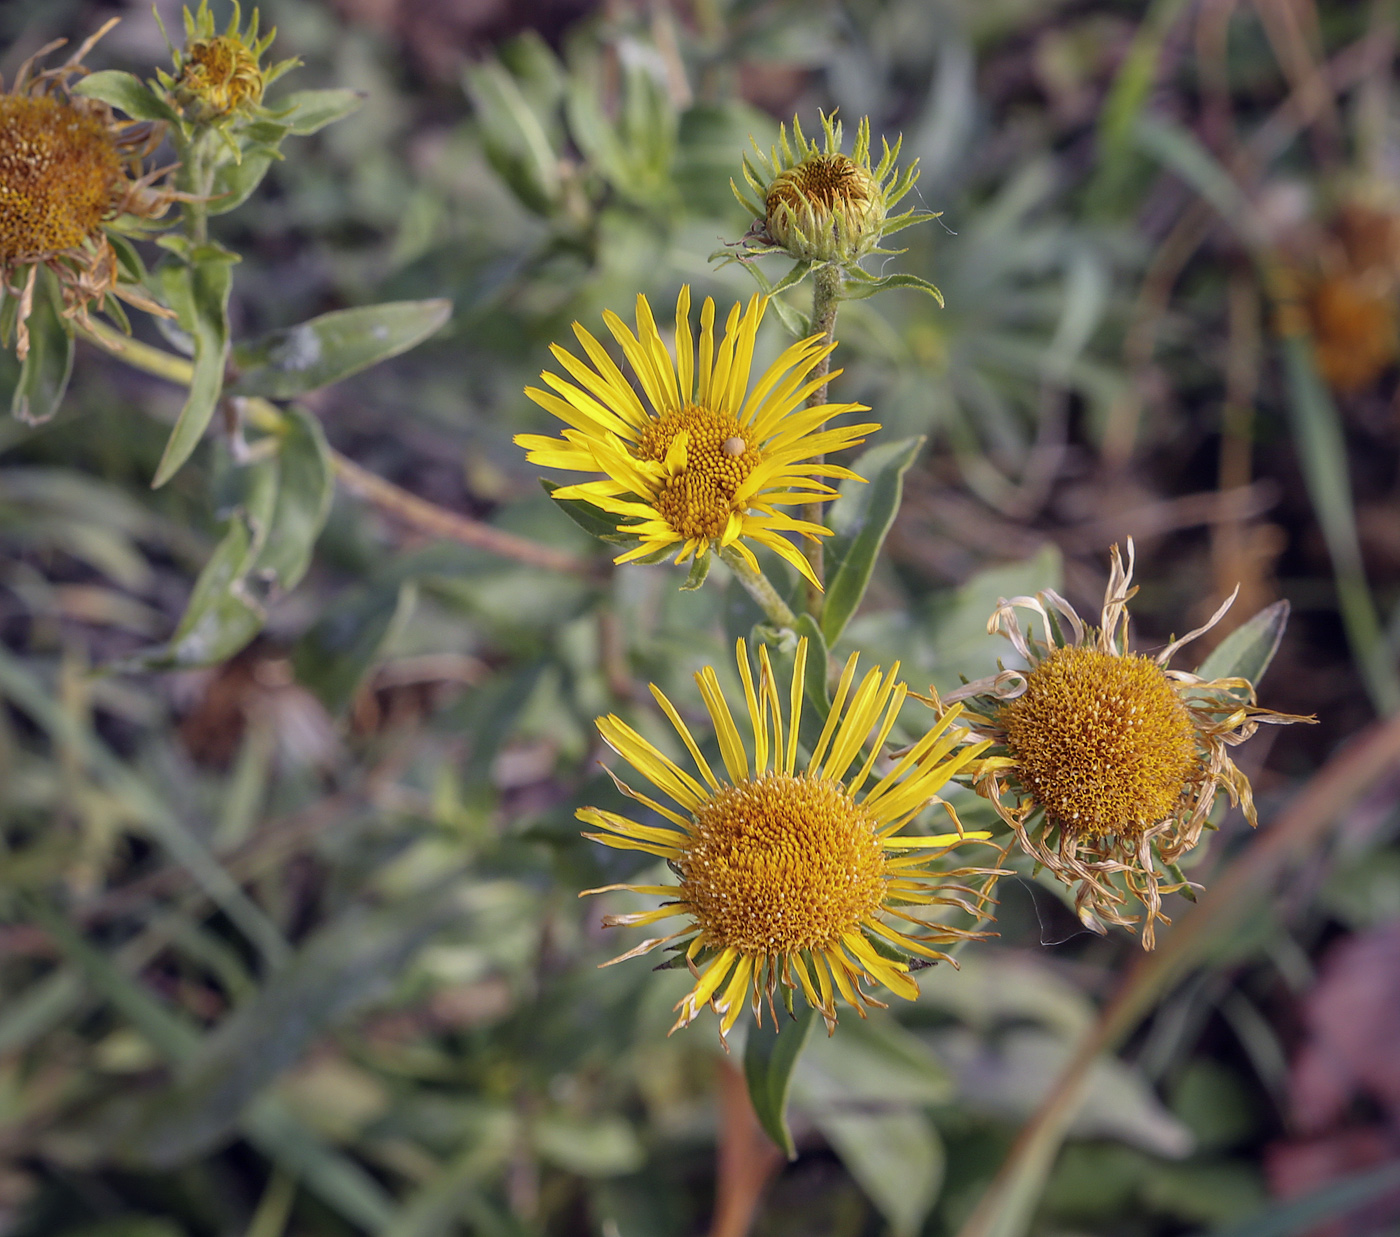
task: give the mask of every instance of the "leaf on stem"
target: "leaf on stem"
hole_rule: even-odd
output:
[[[790,1160],[796,1159],[796,1151],[786,1117],[786,1107],[794,1068],[816,1020],[816,1011],[804,1003],[798,1007],[794,1019],[782,1021],[777,1033],[770,1027],[750,1027],[745,1047],[744,1073],[754,1111],[763,1129]]]

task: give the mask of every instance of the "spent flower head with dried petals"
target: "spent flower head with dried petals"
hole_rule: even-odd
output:
[[[607,515],[615,528],[607,536],[628,546],[615,562],[695,559],[692,581],[707,569],[712,549],[731,550],[755,571],[759,565],[746,541],[769,548],[816,583],[807,560],[785,534],[815,537],[830,535],[824,526],[788,514],[780,508],[831,501],[838,493],[822,479],[853,478],[851,470],[824,461],[823,456],[857,444],[880,425],[869,423],[824,428],[835,416],[868,409],[856,403],[802,406],[832,375],[808,377],[834,347],[815,335],[789,346],[751,387],[750,376],[758,328],[768,302],[756,294],[743,312],[737,302],[728,316],[723,341],[715,344],[715,303],[707,297],[701,312],[698,348],[691,335],[689,286],[682,288],[677,302],[674,357],[666,347],[645,296],[637,297],[637,334],[609,310],[603,318],[641,383],[645,404],[597,339],[576,322],[573,329],[589,362],[554,344],[551,353],[573,382],[545,370],[540,377],[550,390],[530,387],[525,394],[568,426],[559,438],[527,433],[514,437],[532,463],[571,471],[603,473],[603,478],[553,490],[559,501],[582,500]]]
[[[677,917],[686,921],[676,932],[647,940],[604,966],[639,956],[665,944],[695,978],[695,986],[679,1003],[675,1030],[690,1023],[708,1003],[719,1016],[722,1038],[734,1026],[748,998],[761,1025],[765,998],[776,1021],[775,993],[790,1011],[795,997],[805,999],[834,1031],[837,995],[864,1017],[866,1006],[884,1006],[864,986],[875,983],[908,1000],[919,993],[909,959],[952,960],[936,947],[986,935],[933,918],[941,907],[986,920],[988,898],[966,882],[1000,874],[984,867],[943,868],[942,859],[954,848],[990,835],[965,831],[938,793],[955,774],[975,769],[986,742],[969,743],[953,708],[901,758],[880,769],[881,752],[908,693],[895,665],[887,674],[874,667],[856,684],[857,655],[847,660],[825,725],[803,768],[798,761],[808,642],[797,643],[792,679],[782,699],[766,646],[760,646],[756,683],[743,639],[737,642],[737,660],[754,744],[751,760],[712,666],[695,675],[725,765],[717,775],[671,701],[654,685],[651,690],[693,760],[698,780],[615,715],[597,720],[603,740],[668,798],[673,806],[655,801],[613,776],[620,791],[662,818],[648,825],[600,808],[580,808],[578,818],[600,831],[585,835],[605,845],[662,857],[679,878],[679,885],[612,885],[585,893],[624,891],[667,899],[657,910],[606,916],[605,926],[642,926]],[[945,807],[956,831],[937,835],[912,832],[909,827],[931,803]]]
[[[108,103],[74,94],[73,86],[89,73],[82,59],[116,21],[115,17],[79,46],[69,58],[55,68],[39,70],[36,63],[66,40],[49,43],[21,66],[8,93],[0,81],[0,297],[14,302],[0,318],[5,343],[13,330],[21,360],[29,353],[29,328],[41,270],[49,272],[61,300],[63,317],[86,324],[93,303],[122,316],[110,298],[117,297],[153,314],[169,315],[135,280],[134,262],[119,235],[142,235],[176,198],[167,181],[171,168],[148,170],[144,161],[162,138],[160,124],[119,119]]]
[[[1099,628],[1090,628],[1055,590],[999,601],[987,629],[1010,640],[1029,668],[1007,670],[927,701],[941,712],[966,701],[964,717],[976,738],[996,745],[975,781],[1027,854],[1076,890],[1075,909],[1084,925],[1103,932],[1101,920],[1127,927],[1140,919],[1126,907],[1131,898],[1143,906],[1141,937],[1144,948],[1153,947],[1155,921],[1171,922],[1161,909],[1161,895],[1188,887],[1176,864],[1198,843],[1220,789],[1257,825],[1250,784],[1226,750],[1252,737],[1259,725],[1314,721],[1257,707],[1253,683],[1242,677],[1209,679],[1167,667],[1173,654],[1221,620],[1233,596],[1204,624],[1151,657],[1129,651],[1128,631],[1135,549],[1130,538],[1126,567],[1115,545]],[[1017,610],[1034,616],[1023,631]],[[1035,636],[1034,618],[1042,622],[1043,639]]]

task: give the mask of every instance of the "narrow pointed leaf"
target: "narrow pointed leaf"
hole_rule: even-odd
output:
[[[233,357],[240,375],[230,387],[230,394],[260,396],[278,400],[295,398],[335,382],[410,349],[436,332],[451,317],[451,301],[437,299],[421,301],[392,302],[329,313],[236,348]]]
[[[1263,609],[1233,631],[1207,656],[1195,673],[1205,679],[1243,677],[1257,686],[1277,651],[1289,618],[1291,604],[1286,600],[1280,600]]]
[[[352,114],[362,106],[366,97],[364,92],[343,88],[296,91],[277,101],[271,108],[274,122],[292,135],[304,136],[316,133],[321,129]]]
[[[157,121],[180,124],[180,116],[148,86],[131,73],[115,70],[107,70],[91,73],[73,86],[73,94],[98,100],[118,109],[134,120]]]
[[[841,485],[841,496],[833,506],[830,518],[834,534],[826,548],[827,586],[821,625],[828,645],[834,645],[861,603],[879,554],[901,502],[903,478],[925,441],[919,436],[873,447],[864,452],[852,467],[867,483],[848,480]]]
[[[775,1034],[772,1027],[750,1026],[744,1054],[744,1072],[754,1110],[763,1129],[790,1160],[796,1159],[796,1151],[786,1117],[786,1109],[794,1067],[811,1033],[816,1017],[815,1011],[804,1002],[798,1007],[794,1021],[782,1020],[780,1032]]]
[[[28,323],[30,346],[13,393],[11,409],[15,418],[27,424],[38,425],[48,420],[57,412],[71,376],[74,354],[74,340],[59,312],[59,294],[48,270],[41,270],[37,283],[33,307]]]

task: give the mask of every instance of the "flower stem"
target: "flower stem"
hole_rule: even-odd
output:
[[[812,326],[814,333],[820,333],[826,345],[833,341],[843,279],[843,269],[834,263],[816,267],[813,277],[814,284]],[[822,358],[809,377],[824,379],[807,401],[808,408],[827,403],[828,385],[825,380],[830,368],[830,355]],[[820,540],[814,540],[804,547],[817,582],[824,580],[823,546]],[[820,620],[823,594],[821,586],[807,583],[806,601],[807,609],[814,619]],[[822,505],[814,503],[804,506],[803,517],[807,522],[822,524],[824,519]],[[821,464],[823,457],[817,457],[813,463]]]
[[[795,629],[797,621],[796,616],[761,570],[754,569],[733,547],[726,547],[719,551],[722,560],[736,576],[741,584],[772,622],[778,626],[791,630]]]

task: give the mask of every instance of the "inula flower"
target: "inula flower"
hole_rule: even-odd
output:
[[[850,470],[824,461],[823,456],[860,443],[878,424],[870,423],[824,428],[835,416],[869,409],[854,403],[803,407],[804,400],[834,375],[808,376],[834,348],[815,335],[792,345],[750,386],[755,340],[768,300],[754,295],[743,313],[736,302],[727,319],[723,341],[715,345],[715,302],[707,297],[701,312],[698,354],[691,332],[689,287],[683,287],[677,302],[674,357],[668,352],[645,296],[638,296],[636,335],[611,311],[603,318],[641,384],[640,397],[599,341],[576,322],[573,328],[588,362],[555,344],[550,351],[573,382],[545,370],[540,378],[551,389],[527,388],[526,395],[568,425],[560,438],[529,434],[515,436],[531,462],[545,467],[604,474],[602,478],[556,489],[556,500],[581,499],[617,519],[617,537],[632,544],[615,561],[704,558],[712,549],[732,547],[755,570],[758,563],[746,542],[767,546],[816,583],[805,557],[785,535],[829,536],[825,527],[790,515],[781,508],[830,501],[838,493],[821,479],[854,478]]]
[[[1005,671],[928,702],[941,710],[963,700],[974,738],[998,745],[978,773],[977,789],[991,800],[1025,852],[1067,884],[1076,885],[1076,909],[1085,925],[1102,932],[1101,920],[1128,927],[1139,920],[1126,906],[1130,899],[1142,903],[1142,944],[1152,948],[1155,921],[1171,922],[1161,911],[1161,896],[1188,886],[1175,865],[1198,843],[1220,788],[1257,825],[1250,784],[1226,751],[1253,735],[1259,725],[1313,720],[1258,708],[1252,683],[1237,677],[1208,680],[1167,666],[1174,653],[1219,622],[1233,597],[1205,624],[1150,657],[1129,651],[1127,602],[1134,596],[1132,540],[1126,569],[1115,545],[1099,629],[1088,627],[1054,589],[999,602],[987,631],[1007,637],[1029,668]],[[1045,638],[1036,639],[1033,622],[1023,631],[1016,611],[1025,610],[1041,621]]]
[[[166,313],[136,283],[126,280],[107,229],[138,230],[142,223],[163,215],[174,195],[160,183],[170,169],[147,171],[142,163],[161,138],[159,125],[119,120],[107,104],[71,94],[71,84],[88,73],[81,60],[114,23],[115,18],[85,42],[60,67],[36,72],[35,63],[65,41],[51,43],[22,65],[9,92],[0,91],[0,277],[5,295],[17,297],[15,324],[19,357],[28,355],[28,324],[41,267],[51,272],[61,292],[65,316],[86,322],[90,305],[113,294],[152,313]]]
[[[909,192],[918,178],[917,161],[901,172],[895,169],[901,142],[892,147],[882,140],[883,154],[878,166],[871,163],[869,120],[861,120],[851,155],[842,152],[842,125],[831,117],[822,114],[823,142],[807,140],[795,116],[791,146],[785,126],[780,126],[780,140],[767,157],[754,145],[754,160],[744,157],[744,178],[757,197],[751,198],[734,185],[738,201],[758,217],[749,239],[805,262],[853,264],[877,249],[882,237],[931,215],[911,210],[891,219],[889,211]]]
[[[174,76],[159,70],[157,76],[167,95],[188,121],[222,127],[232,120],[260,112],[266,86],[299,63],[295,58],[264,67],[260,61],[276,37],[275,29],[259,39],[259,13],[255,9],[247,28],[243,28],[238,0],[234,0],[230,22],[222,34],[217,31],[207,0],[202,0],[194,15],[184,9],[185,49],[173,49]]]
[[[748,998],[761,1025],[765,997],[776,1021],[775,990],[790,1010],[794,994],[803,998],[835,1029],[837,994],[864,1017],[864,1005],[883,1006],[864,986],[875,983],[908,1000],[919,992],[906,956],[935,960],[948,958],[934,946],[983,935],[927,918],[931,908],[949,907],[978,916],[986,901],[963,881],[997,874],[980,868],[941,869],[940,863],[952,847],[990,835],[964,831],[946,803],[957,832],[925,835],[908,829],[954,774],[972,768],[986,742],[969,744],[953,709],[897,761],[880,766],[881,750],[908,694],[895,664],[888,674],[872,667],[856,686],[856,654],[845,665],[829,716],[805,763],[798,766],[807,641],[799,641],[790,688],[782,697],[765,647],[760,647],[757,683],[742,638],[736,651],[754,749],[750,756],[711,666],[696,675],[724,763],[717,775],[674,706],[654,685],[651,690],[693,760],[698,780],[616,716],[599,718],[598,729],[609,746],[671,801],[660,803],[614,778],[622,792],[662,818],[650,825],[598,808],[579,809],[578,818],[601,831],[585,835],[608,846],[659,856],[679,878],[679,885],[611,885],[588,894],[621,889],[667,899],[658,910],[606,916],[606,926],[642,926],[673,918],[686,920],[678,932],[644,941],[612,962],[627,960],[667,944],[690,969],[697,982],[679,1004],[675,1029],[689,1024],[708,1003],[720,1017],[721,1036],[728,1035]]]

